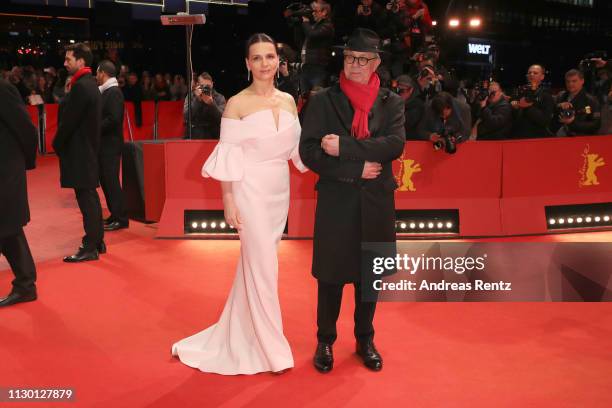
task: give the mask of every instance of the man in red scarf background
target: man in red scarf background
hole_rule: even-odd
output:
[[[103,222],[100,200],[96,189],[99,185],[98,154],[100,143],[101,115],[102,111],[101,96],[96,80],[92,75],[91,65],[93,58],[90,48],[81,42],[66,48],[65,61],[64,65],[72,78],[70,84],[70,91],[62,102],[62,106],[58,121],[58,129],[52,145],[60,160],[60,180],[62,188],[73,188],[82,215],[85,232],[81,245],[75,254],[64,258],[64,262],[79,262],[97,260],[100,253],[107,252],[103,240]]]
[[[339,83],[312,96],[306,109],[300,143],[300,155],[304,163],[320,176],[316,186],[318,193],[314,233],[312,274],[318,280],[317,331],[318,342],[313,361],[316,369],[325,374],[333,368],[333,344],[336,339],[336,322],[339,315],[344,284],[351,283],[355,286],[355,335],[357,342],[357,352],[365,366],[375,371],[382,369],[382,359],[373,342],[374,333],[373,322],[376,301],[363,301],[362,294],[369,290],[361,273],[361,242],[386,242],[395,248],[395,214],[394,191],[397,187],[392,171],[392,162],[402,154],[405,141],[403,100],[397,95],[381,87],[376,70],[380,64],[381,43],[377,34],[371,30],[358,28],[343,47],[344,66]]]

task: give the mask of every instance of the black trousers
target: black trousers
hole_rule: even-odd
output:
[[[337,337],[336,324],[340,310],[344,284],[332,284],[323,282],[319,280],[318,285],[317,326],[318,326],[317,337],[318,341],[330,344],[334,343]],[[355,338],[361,342],[373,339],[374,333],[373,320],[376,307],[376,302],[363,302],[361,299],[361,283],[354,283],[355,290],[354,331]]]
[[[85,232],[82,242],[85,249],[90,251],[96,249],[98,245],[102,242],[104,235],[102,212],[101,206],[98,194],[95,188],[89,188],[85,189],[79,188],[75,188],[76,198],[81,212],[83,216],[83,225]]]
[[[127,223],[129,221],[125,207],[125,203],[119,179],[121,158],[120,154],[100,155],[99,160],[100,172],[100,183],[106,199],[107,207],[111,214],[111,219],[123,223]]]
[[[27,294],[36,291],[35,283],[37,278],[36,269],[27,240],[22,227],[17,234],[2,238],[0,238],[0,253],[4,255],[9,263],[14,274],[15,278],[12,283],[14,293]]]

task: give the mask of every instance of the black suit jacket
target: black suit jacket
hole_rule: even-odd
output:
[[[30,219],[27,191],[26,174],[26,169],[33,169],[35,166],[38,141],[37,131],[28,114],[20,94],[16,87],[4,80],[0,80],[0,132],[0,239],[18,233],[19,229],[28,223]]]
[[[96,82],[91,74],[86,74],[78,79],[62,102],[59,117],[58,131],[52,145],[60,160],[60,176],[61,186],[65,188],[96,188],[99,183],[98,156],[100,145],[101,117],[102,112],[101,95]]]
[[[123,132],[124,110],[124,97],[120,88],[115,86],[109,88],[102,93],[102,111],[101,134],[101,138],[100,155],[120,155],[124,143]]]
[[[395,242],[395,216],[394,191],[397,186],[392,169],[392,162],[403,154],[405,140],[404,119],[404,104],[400,97],[386,89],[381,89],[369,116],[370,137],[359,141],[350,133],[354,112],[348,99],[337,84],[311,97],[304,118],[299,149],[302,162],[320,176],[316,186],[318,193],[314,236],[312,273],[317,279],[331,283],[361,282],[361,242]],[[337,134],[340,138],[339,158],[327,155],[320,146],[322,137],[328,134]],[[366,180],[361,178],[365,161],[382,163],[382,173],[376,179]]]

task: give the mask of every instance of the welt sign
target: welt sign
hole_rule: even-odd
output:
[[[480,44],[472,43],[468,43],[468,52],[469,54],[490,55],[491,49],[491,45]]]

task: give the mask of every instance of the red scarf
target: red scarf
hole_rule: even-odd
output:
[[[71,88],[77,80],[84,75],[93,73],[90,67],[84,67],[80,69],[72,76],[70,83]]]
[[[351,134],[359,140],[368,138],[370,134],[368,126],[368,115],[377,97],[380,86],[380,80],[377,74],[373,73],[367,85],[365,85],[349,80],[345,75],[343,70],[340,75],[340,87],[342,91],[348,98],[355,112],[354,115],[351,130]]]

